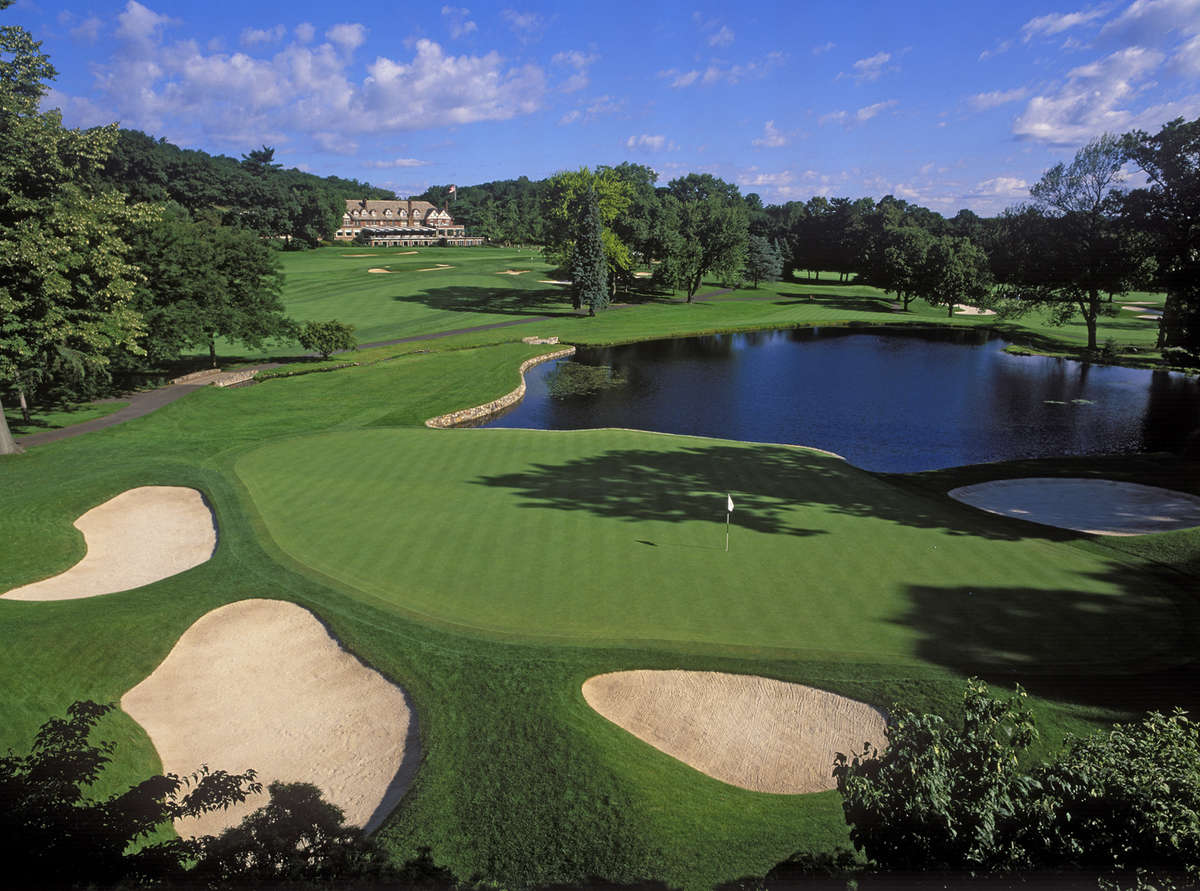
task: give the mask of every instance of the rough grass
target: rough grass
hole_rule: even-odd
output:
[[[228,390],[204,389],[142,419],[0,460],[0,591],[63,570],[83,553],[74,518],[131,486],[194,485],[214,504],[222,534],[212,562],[136,591],[60,603],[0,602],[0,747],[27,747],[38,724],[79,697],[113,701],[152,670],[192,621],[218,605],[250,597],[280,597],[311,608],[352,651],[409,690],[420,716],[425,757],[414,787],[379,835],[399,859],[425,845],[458,875],[508,886],[649,878],[692,889],[763,872],[795,850],[826,851],[849,845],[836,794],[775,797],[734,789],[681,765],[590,712],[578,689],[590,674],[634,668],[684,668],[750,672],[815,685],[885,707],[893,703],[954,716],[966,672],[979,671],[1005,687],[1018,680],[1031,687],[1045,742],[1148,707],[1195,706],[1200,685],[1191,664],[1198,621],[1187,562],[1200,548],[1194,531],[1118,546],[1015,524],[940,499],[942,479],[872,475],[796,450],[605,431],[569,434],[415,429],[427,417],[494,399],[516,385],[519,362],[548,349],[512,343],[478,347],[470,337],[392,349],[376,364]],[[882,310],[779,295],[688,307],[660,303],[601,316],[593,336],[622,339],[745,320],[881,318]],[[116,715],[108,729],[121,748],[110,781],[116,787],[159,767],[149,741],[127,717]],[[336,251],[312,254],[311,317],[345,317],[338,277],[320,263],[384,265],[378,258],[339,259]],[[743,491],[730,555],[690,544],[721,538],[721,494]],[[1120,474],[1120,461],[1026,461],[1025,471]],[[432,308],[418,301],[420,318],[382,318],[374,324],[393,337],[443,311],[481,318],[475,310]],[[1152,457],[1130,471],[1197,477],[1194,466]],[[492,290],[533,279],[490,275]],[[504,258],[497,268],[535,268],[525,259]],[[1081,628],[1097,635],[1094,651],[1084,649]],[[404,276],[362,276],[395,286]],[[393,579],[379,576],[381,561],[396,567]]]
[[[43,406],[30,406],[30,424],[25,424],[19,407],[15,407],[10,403],[15,401],[6,396],[4,403],[4,411],[11,433],[17,437],[53,429],[59,429],[103,417],[113,413],[128,405],[127,401],[108,401],[81,403],[55,403]]]

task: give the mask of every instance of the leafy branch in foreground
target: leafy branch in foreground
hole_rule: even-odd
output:
[[[1082,738],[1069,737],[1051,761],[1025,768],[1020,757],[1038,736],[1022,690],[1005,700],[991,698],[986,683],[972,678],[964,694],[964,720],[960,729],[938,717],[896,709],[889,721],[889,747],[881,753],[868,745],[860,756],[837,755],[834,770],[852,840],[874,863],[883,869],[993,871],[1026,870],[1088,870],[1100,875],[1147,874],[1200,878],[1200,726],[1178,710],[1167,717],[1159,713]]]

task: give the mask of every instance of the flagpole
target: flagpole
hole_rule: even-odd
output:
[[[731,512],[727,512],[726,538],[725,545],[725,551],[728,552],[729,548],[729,526],[730,522]]]

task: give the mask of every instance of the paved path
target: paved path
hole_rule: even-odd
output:
[[[113,426],[148,414],[197,390],[209,385],[208,381],[201,383],[172,384],[131,395],[129,405],[105,417],[63,428],[23,436],[17,440],[18,445],[25,448],[53,442]],[[533,316],[507,321],[362,344],[358,349],[365,349],[431,340],[457,335],[541,322],[551,322],[562,317],[546,316]],[[731,289],[723,289],[695,296],[694,302],[729,293]],[[258,369],[278,367],[280,363],[275,362],[254,366]],[[308,353],[309,357],[317,357],[317,353]]]

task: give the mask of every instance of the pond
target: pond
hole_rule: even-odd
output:
[[[857,466],[875,471],[906,472],[1017,458],[1179,449],[1200,423],[1200,380],[1186,375],[1005,353],[1006,341],[979,330],[891,331],[820,328],[721,335],[641,343],[602,349],[581,349],[573,359],[548,363],[528,371],[526,399],[482,426],[564,429],[619,427],[752,441],[808,445],[836,452]]]

